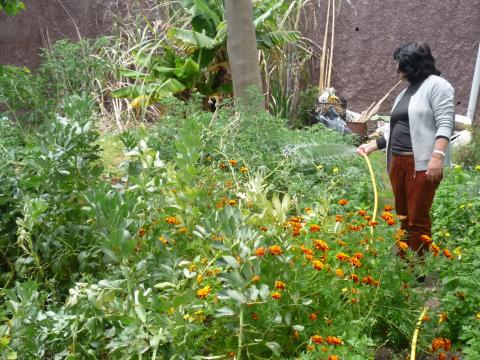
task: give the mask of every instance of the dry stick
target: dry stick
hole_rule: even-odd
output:
[[[330,51],[328,48],[326,51],[326,64],[327,68],[326,71],[326,75],[324,79],[324,83],[322,84],[322,88],[324,91],[327,87],[328,75],[328,65],[330,57]]]
[[[65,12],[72,22],[76,30],[79,40],[80,41],[82,40],[82,36],[81,35],[78,27],[75,21],[68,10],[60,0],[57,0],[57,1],[61,6]]]
[[[428,311],[428,307],[424,307],[417,321],[412,340],[412,345],[410,357],[410,360],[415,360],[416,356],[416,347],[419,330],[426,313]]]
[[[326,23],[323,42],[322,55],[320,67],[319,89],[320,93],[324,90],[325,72],[325,59],[326,55],[327,41],[329,22],[330,4],[331,0],[328,0],[327,12]]]
[[[366,111],[362,112],[361,116],[356,120],[354,121],[362,123],[368,121],[373,115],[377,113],[381,105],[388,97],[391,93],[401,82],[400,80],[399,82],[392,87],[383,98],[376,103],[374,102]]]
[[[335,30],[335,0],[333,0],[332,5],[332,24],[331,35],[330,54],[329,63],[327,81],[327,88],[330,88],[331,84],[332,65],[333,63],[334,38]]]

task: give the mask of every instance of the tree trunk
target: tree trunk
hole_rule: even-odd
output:
[[[258,56],[255,30],[253,20],[253,15],[252,0],[224,0],[225,10],[225,17],[227,22],[228,32],[227,48],[235,98],[236,103],[256,106],[263,108],[263,98],[256,99],[252,99],[247,89],[255,87],[262,93],[262,86]],[[253,104],[251,100],[255,100]]]

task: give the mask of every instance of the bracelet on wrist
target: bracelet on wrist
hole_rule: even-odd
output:
[[[434,149],[433,152],[433,154],[437,154],[441,156],[442,159],[445,158],[445,154],[446,155],[444,151],[436,149]]]

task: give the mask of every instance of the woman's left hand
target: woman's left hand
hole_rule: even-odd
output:
[[[438,182],[441,180],[443,171],[443,157],[439,156],[433,155],[428,164],[428,168],[426,173],[427,179],[433,182],[438,181]]]

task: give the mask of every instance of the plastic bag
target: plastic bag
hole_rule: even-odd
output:
[[[314,113],[312,117],[312,123],[315,124],[320,123],[331,129],[333,129],[343,135],[352,133],[352,131],[348,128],[346,123],[341,117],[336,110],[334,106],[330,106],[326,112],[327,113],[318,112]]]

